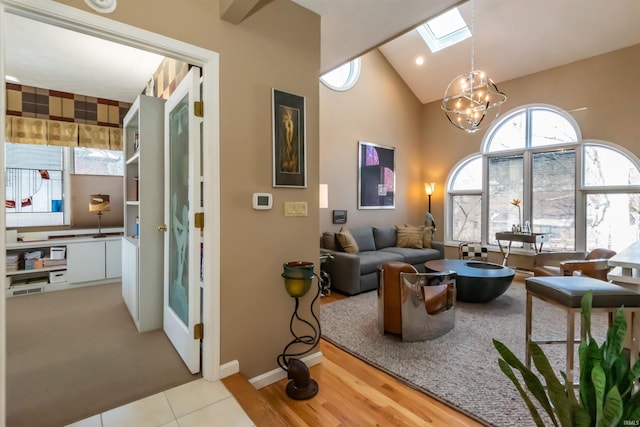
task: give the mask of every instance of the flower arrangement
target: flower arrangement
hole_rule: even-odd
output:
[[[521,210],[520,206],[521,200],[517,198],[514,198],[510,203],[518,208],[518,221],[517,230],[519,233],[522,229],[521,224]]]

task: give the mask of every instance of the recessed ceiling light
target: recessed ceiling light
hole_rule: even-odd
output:
[[[415,62],[417,65],[421,65],[425,62],[424,61],[423,57],[417,57],[415,61]]]
[[[5,81],[14,83],[18,83],[20,82],[19,79],[14,76],[9,75],[5,75]]]

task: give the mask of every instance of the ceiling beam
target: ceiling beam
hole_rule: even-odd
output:
[[[235,25],[239,24],[251,15],[274,0],[221,0],[219,4],[220,18]]]

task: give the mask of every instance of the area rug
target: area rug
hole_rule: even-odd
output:
[[[451,406],[488,426],[511,427],[535,426],[528,410],[514,386],[499,369],[497,352],[493,346],[492,337],[506,344],[520,359],[524,361],[525,323],[525,285],[516,281],[505,294],[490,302],[482,304],[457,302],[455,328],[442,337],[429,341],[405,344],[395,335],[379,333],[377,325],[377,295],[374,291],[321,305],[321,317],[322,337],[348,352],[386,372],[413,387]],[[563,310],[538,300],[534,299],[533,337],[539,339],[553,339],[566,337],[566,318]],[[543,347],[557,373],[564,369],[564,345],[547,345]],[[592,317],[594,337],[600,344],[606,333],[606,314],[594,313]]]

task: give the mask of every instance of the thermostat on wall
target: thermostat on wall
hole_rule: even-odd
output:
[[[272,209],[272,193],[253,193],[253,208],[259,210],[267,210]]]

